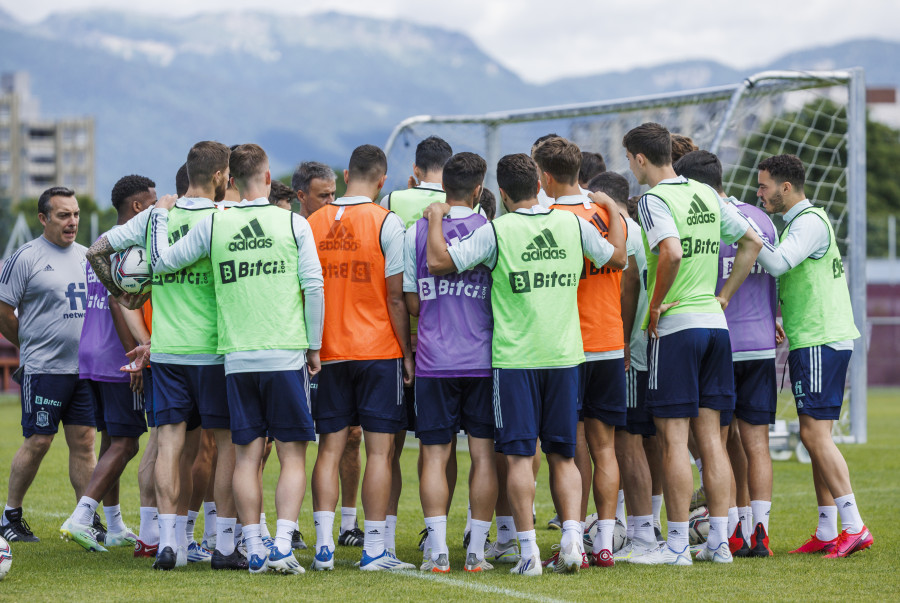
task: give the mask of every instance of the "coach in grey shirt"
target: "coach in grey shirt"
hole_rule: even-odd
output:
[[[42,193],[38,205],[39,219],[44,228],[43,235],[24,245],[4,263],[0,275],[0,333],[20,349],[20,358],[24,373],[21,380],[22,426],[25,439],[12,460],[6,505],[0,521],[0,535],[10,541],[34,542],[38,540],[22,516],[22,501],[62,421],[70,455],[69,470],[77,501],[81,496],[89,481],[96,462],[94,455],[95,421],[93,402],[87,382],[78,378],[78,347],[87,301],[85,269],[85,247],[75,242],[79,220],[79,207],[73,191],[63,187],[53,187]]]

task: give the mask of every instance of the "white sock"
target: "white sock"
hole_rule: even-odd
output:
[[[76,524],[91,526],[93,523],[93,517],[99,503],[95,500],[85,496],[82,496],[78,503],[76,510],[73,514],[73,517]]]
[[[471,510],[471,503],[469,503],[467,507],[467,513],[466,524],[464,530],[464,534],[471,532],[471,523],[472,519]]]
[[[728,537],[727,531],[728,523],[728,517],[715,517],[709,516],[709,533],[707,539],[707,545],[710,550],[714,550],[724,542],[727,543]]]
[[[599,553],[604,549],[612,553],[614,532],[615,530],[616,520],[612,519],[602,519],[598,521],[598,529],[595,537],[593,541],[593,553]]]
[[[695,464],[698,470],[699,475],[700,487],[703,487],[703,473],[702,468],[703,464],[701,459],[699,458],[695,458]]]
[[[683,552],[687,548],[689,543],[688,538],[688,522],[675,522],[667,519],[667,541],[668,547],[677,553]]]
[[[432,559],[436,560],[438,556],[443,553],[449,555],[449,550],[447,546],[446,539],[447,517],[444,515],[440,516],[428,517],[424,518],[425,524],[428,531],[428,536]]]
[[[384,547],[392,551],[396,550],[395,537],[397,524],[398,520],[396,515],[386,515],[384,539]]]
[[[7,505],[5,505],[3,514],[0,517],[0,525],[5,525],[9,522],[7,518],[6,513],[8,511],[14,511],[18,508],[11,507]]]
[[[539,549],[536,540],[536,533],[534,529],[523,532],[517,532],[517,536],[519,540],[521,548],[521,554],[523,559],[528,559],[536,555],[540,557]]]
[[[579,521],[571,520],[567,520],[562,522],[562,533],[560,541],[561,548],[567,548],[574,542],[576,543],[580,551],[583,552],[583,542],[581,524]]]
[[[635,526],[634,528],[635,517],[629,514],[626,518],[627,523],[626,524],[626,539],[632,539],[634,536]]]
[[[235,545],[240,544],[243,539],[243,525],[239,521],[235,523],[234,537],[235,541]]]
[[[158,512],[156,507],[140,507],[140,517],[139,540],[145,544],[150,546],[159,544],[160,536],[158,520]]]
[[[471,534],[467,553],[474,553],[479,561],[484,559],[484,548],[491,525],[491,521],[480,521],[472,518],[471,523]]]
[[[634,529],[633,538],[641,541],[645,543],[656,543],[656,535],[655,537],[653,518],[651,514],[646,516],[635,516],[633,519],[635,525]],[[629,523],[629,528],[632,526]]]
[[[340,532],[342,533],[353,530],[357,525],[357,511],[356,507],[341,507],[341,519]]]
[[[754,531],[757,524],[762,523],[767,535],[769,530],[769,520],[772,502],[770,501],[763,501],[751,501],[751,505],[753,521],[753,527]]]
[[[837,506],[818,506],[818,526],[815,534],[818,539],[825,542],[833,540],[838,536],[836,525],[838,515]]]
[[[841,519],[842,530],[846,531],[851,534],[857,534],[862,531],[864,525],[855,500],[855,495],[852,493],[834,499]]]
[[[385,549],[385,543],[386,521],[376,521],[364,520],[364,530],[365,534],[364,551],[369,557],[377,557],[384,553]]]
[[[616,510],[615,519],[618,520],[627,526],[626,521],[627,523],[625,505],[624,489],[618,490],[618,494]]]
[[[158,514],[159,528],[159,549],[160,551],[167,547],[171,547],[173,551],[177,552],[177,545],[176,528],[177,516],[174,514]],[[182,534],[184,533],[182,529]]]
[[[217,511],[215,502],[203,502],[204,516],[204,529],[203,540],[209,540],[217,534],[216,520],[217,516]]]
[[[749,546],[751,535],[755,526],[753,520],[752,511],[751,507],[738,507],[738,514],[742,527],[742,536]]]
[[[497,522],[497,542],[503,544],[515,539],[517,534],[513,516],[499,516],[496,518]]]
[[[226,556],[231,555],[235,549],[235,540],[234,535],[236,524],[236,518],[229,518],[217,517],[215,522],[216,528],[216,549]]]
[[[104,513],[107,523],[107,528],[109,532],[118,533],[124,532],[128,530],[127,526],[124,523],[119,505],[116,505],[108,507],[104,506]]]
[[[187,519],[185,529],[185,533],[187,541],[190,544],[194,539],[194,533],[195,529],[196,519],[199,515],[199,512],[189,510],[187,515]]]
[[[292,549],[291,544],[292,536],[292,532],[299,529],[297,522],[293,522],[288,520],[277,519],[276,524],[276,530],[275,543],[280,553],[285,554],[290,553]]]
[[[316,553],[324,546],[328,548],[331,552],[335,550],[333,535],[333,529],[335,513],[326,511],[319,511],[313,513],[314,524],[316,532]]]
[[[249,555],[256,555],[259,557],[267,556],[267,550],[261,539],[259,524],[253,524],[251,525],[245,525],[243,528],[245,545]]]
[[[188,543],[186,537],[186,532],[187,516],[176,515],[176,534],[175,534],[177,546],[187,548]]]
[[[268,529],[266,521],[266,517],[265,513],[260,513],[260,522],[261,538],[271,538],[271,535]]]
[[[661,510],[663,503],[663,495],[653,495],[651,498],[652,506],[652,510],[654,521],[654,526],[661,529]]]
[[[728,507],[728,516],[727,533],[730,535],[734,534],[737,524],[742,520],[740,520],[738,507]],[[741,535],[743,537],[743,527]]]

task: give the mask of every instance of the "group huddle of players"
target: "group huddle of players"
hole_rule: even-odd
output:
[[[124,176],[111,193],[119,223],[86,250],[74,242],[79,212],[73,191],[55,186],[38,203],[45,235],[16,251],[0,272],[0,332],[21,348],[23,444],[12,461],[9,493],[0,531],[8,540],[37,541],[21,512],[24,495],[61,420],[70,450],[70,474],[79,502],[59,531],[91,552],[125,544],[163,570],[207,560],[213,568],[304,573],[292,550],[306,548],[297,523],[306,489],[306,443],[319,441],[311,482],[315,542],[311,570],[335,569],[335,509],[341,497],[339,545],[362,547],[359,570],[414,569],[396,556],[395,536],[401,483],[399,459],[408,429],[419,439],[418,475],[424,520],[421,571],[450,572],[447,519],[456,480],[456,434],[466,432],[471,460],[464,571],[480,572],[508,562],[513,573],[571,572],[621,562],[684,565],[772,555],[768,533],[773,490],[767,431],[776,411],[775,347],[786,338],[801,438],[812,460],[819,521],[809,541],[791,552],[843,557],[874,543],[857,510],[846,464],[831,437],[831,425],[839,416],[855,330],[841,258],[827,214],[804,197],[804,166],[794,155],[771,156],[758,166],[760,208],[726,195],[719,158],[658,124],[645,123],[629,131],[622,141],[631,172],[646,193],[629,199],[629,180],[605,169],[602,158],[555,134],[541,137],[527,154],[506,155],[495,166],[502,216],[484,185],[486,161],[432,136],[419,143],[409,188],[380,198],[388,167],[383,150],[368,144],[355,149],[343,174],[347,192],[336,200],[334,171],[313,161],[299,165],[290,189],[272,180],[267,155],[259,145],[198,142],[177,177],[177,194],[157,198],[154,182],[140,176]],[[546,455],[560,541],[543,561],[535,537],[534,499],[540,451]],[[141,525],[137,535],[124,526],[118,504],[118,480],[148,424],[152,431],[140,465]],[[154,279],[147,294],[126,294],[112,276],[110,256],[134,246],[144,253]],[[279,459],[274,538],[263,513],[262,472],[273,442]],[[709,533],[693,557],[688,539],[690,510],[707,507]],[[361,491],[363,528],[355,521],[360,434],[367,453]],[[201,501],[206,519],[201,544],[193,538]],[[767,213],[782,213],[787,225],[779,237]],[[701,472],[701,489],[694,492],[689,450]],[[94,426],[104,434],[99,461],[93,457]],[[624,546],[613,546],[617,525],[627,525]],[[665,501],[668,533],[661,533],[660,508]],[[588,524],[591,493],[598,519]],[[487,538],[496,514],[496,539]],[[102,501],[107,527],[96,513]]]

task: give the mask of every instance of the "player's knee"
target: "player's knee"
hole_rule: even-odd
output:
[[[48,452],[53,440],[54,435],[34,434],[25,440],[23,446],[31,453],[40,457],[43,457]]]

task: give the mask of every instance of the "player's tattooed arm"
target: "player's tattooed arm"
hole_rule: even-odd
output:
[[[105,287],[114,298],[118,298],[124,293],[114,282],[112,277],[110,256],[116,251],[110,244],[106,236],[102,236],[87,250],[87,259],[90,263],[98,279]]]

